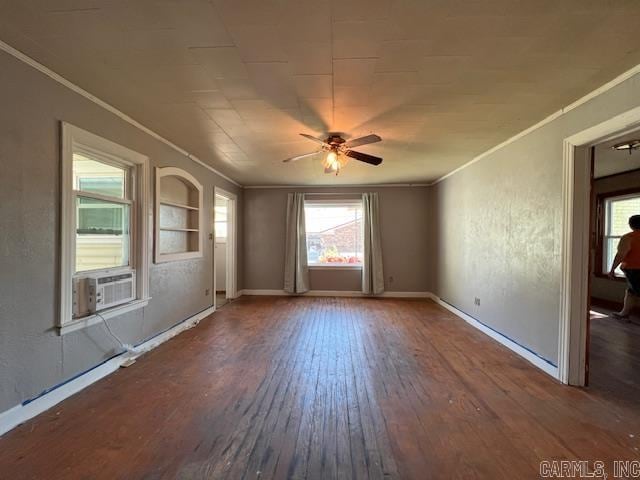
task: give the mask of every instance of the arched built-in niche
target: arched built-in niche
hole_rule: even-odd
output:
[[[203,253],[202,227],[203,187],[192,175],[181,169],[173,167],[156,168],[155,209],[155,262],[157,263],[201,257]]]

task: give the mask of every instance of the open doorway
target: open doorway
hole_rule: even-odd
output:
[[[214,193],[213,223],[214,253],[214,263],[213,268],[215,295],[215,308],[221,307],[236,297],[236,250],[235,246],[236,228],[236,196],[216,187]]]
[[[588,368],[586,382],[590,389],[626,404],[640,405],[640,219],[630,222],[630,218],[640,214],[640,130],[636,130],[592,146],[592,159],[591,219],[590,226],[590,280],[587,361]],[[616,258],[621,240],[623,245],[620,256]],[[616,265],[619,260],[623,261],[622,265]]]
[[[596,331],[591,329],[591,291],[596,270],[604,265],[605,252],[600,259],[596,258],[597,242],[604,243],[605,239],[596,240],[596,197],[593,184],[595,176],[605,177],[613,173],[619,173],[599,165],[599,174],[595,170],[595,158],[598,150],[609,148],[614,144],[621,143],[623,138],[634,136],[640,131],[640,107],[635,107],[625,112],[579,131],[564,139],[563,150],[562,196],[563,201],[561,241],[561,287],[557,378],[563,383],[578,386],[594,385],[590,373],[590,356],[595,360],[598,355],[614,358],[605,352],[597,355],[589,350],[604,345],[598,336],[590,338]],[[601,315],[608,316],[608,312],[600,313],[594,310],[594,322]],[[616,335],[617,340],[625,342],[631,337]],[[624,171],[633,170],[628,159]]]

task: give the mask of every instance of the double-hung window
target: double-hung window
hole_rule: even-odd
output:
[[[100,155],[77,148],[73,153],[73,178],[76,230],[74,255],[75,275],[83,272],[131,266],[132,215],[131,213],[134,202],[132,198],[132,186],[133,170],[131,166],[101,157]]]
[[[630,216],[640,214],[640,192],[630,194],[609,196],[602,197],[599,206],[601,211],[599,217],[602,229],[602,238],[601,242],[602,250],[601,258],[602,256],[601,273],[605,274],[608,272],[616,255],[618,242],[622,236],[630,231],[628,221]],[[624,276],[619,267],[616,271],[616,276]]]
[[[363,239],[362,200],[305,200],[305,219],[308,265],[312,267],[361,267],[363,260]]]
[[[148,158],[127,148],[63,122],[62,135],[61,242],[60,269],[61,275],[59,328],[62,334],[145,305],[148,301]],[[100,311],[99,315],[92,315],[89,308],[88,279],[95,278],[119,279],[128,276],[136,281],[132,287],[134,300],[123,300],[115,307]]]

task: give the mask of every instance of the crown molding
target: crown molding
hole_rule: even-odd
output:
[[[196,163],[211,171],[222,178],[239,187],[247,189],[317,188],[340,188],[344,187],[359,188],[408,187],[422,187],[435,185],[521,138],[551,122],[602,94],[612,89],[640,72],[640,64],[636,66],[563,108],[553,113],[541,121],[511,137],[503,142],[482,153],[466,163],[430,183],[379,184],[321,185],[256,185],[244,186],[157,133],[151,130],[113,106],[95,96],[23,53],[6,43],[0,40],[0,49],[51,78],[55,81],[112,113],[128,123],[167,145]]]
[[[196,163],[211,171],[222,178],[239,187],[243,187],[241,184],[204,162],[194,155],[188,152],[164,137],[150,129],[110,104],[104,101],[63,77],[34,59],[6,43],[0,40],[0,49],[26,64],[39,71],[55,81],[110,112],[131,125],[165,144],[186,157]]]
[[[514,142],[560,117],[619,85],[634,76],[640,73],[640,64],[639,64],[610,81],[563,108],[553,113],[541,121],[522,131],[512,137],[477,156],[468,162],[432,182],[430,185],[435,185],[479,161],[491,154]]]
[[[300,188],[309,189],[323,188],[324,189],[329,188],[333,189],[344,188],[395,188],[402,187],[404,188],[427,187],[431,185],[430,183],[405,183],[401,184],[357,184],[323,185],[249,185],[243,186],[243,189],[296,189]]]

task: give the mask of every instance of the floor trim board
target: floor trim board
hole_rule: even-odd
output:
[[[150,338],[137,345],[132,353],[123,352],[82,373],[46,390],[37,397],[25,400],[20,404],[0,413],[0,436],[28,420],[44,412],[64,400],[117,370],[123,363],[139,356],[149,351],[186,330],[195,326],[203,319],[215,311],[215,307],[209,307],[201,312]]]
[[[521,345],[485,324],[481,322],[451,305],[434,294],[430,294],[428,297],[441,306],[462,319],[472,326],[503,345],[549,375],[556,379],[559,379],[559,371],[558,367],[529,349]]]

